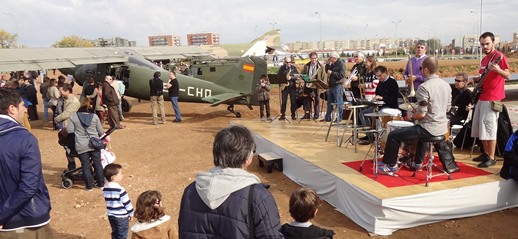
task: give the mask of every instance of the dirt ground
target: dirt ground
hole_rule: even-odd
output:
[[[183,119],[182,123],[172,123],[173,113],[170,103],[166,101],[167,124],[152,125],[150,103],[129,98],[133,106],[131,112],[125,114],[126,119],[122,122],[128,128],[115,131],[111,136],[111,147],[117,156],[116,162],[123,165],[125,176],[121,184],[127,189],[134,206],[139,194],[146,190],[155,189],[161,191],[166,212],[175,220],[178,216],[181,197],[185,187],[194,180],[195,172],[209,169],[212,165],[212,142],[216,133],[235,119],[233,114],[229,113],[225,106],[211,107],[206,104],[180,103]],[[52,125],[39,120],[31,122],[34,133],[39,141],[42,156],[44,177],[50,192],[52,205],[51,218],[51,225],[55,230],[58,238],[68,239],[77,238],[87,238],[92,239],[109,238],[110,228],[106,213],[105,205],[101,190],[95,189],[90,192],[84,190],[84,184],[80,181],[75,183],[72,189],[63,189],[61,185],[61,175],[67,164],[64,151],[57,143],[57,132],[52,130]],[[485,215],[467,218],[455,219],[418,227],[396,231],[390,238],[518,238],[518,228],[515,223],[518,219],[518,209],[514,208]],[[281,223],[291,222],[288,210],[289,195],[299,186],[278,171],[268,175],[255,161],[249,169],[265,183],[271,185],[270,189],[276,200],[281,217]],[[320,226],[334,230],[336,234],[335,238],[368,238],[372,236],[366,231],[325,202],[320,208],[317,218],[312,222]],[[244,119],[257,120],[259,115],[257,106],[252,112],[244,106],[236,106]],[[276,116],[279,111],[276,88],[272,92],[272,115]],[[39,110],[41,119],[42,106],[40,101]],[[76,86],[75,92],[80,93],[80,88]]]
[[[171,122],[173,112],[168,102],[166,109],[168,120],[168,124],[153,126],[151,122],[150,103],[145,101],[139,103],[132,99],[133,107],[132,111],[127,113],[123,122],[128,128],[112,133],[112,149],[117,155],[116,162],[123,165],[125,176],[122,183],[126,188],[134,204],[139,194],[146,190],[155,189],[161,191],[166,212],[174,218],[178,216],[181,197],[183,190],[194,178],[195,172],[206,170],[212,166],[211,147],[214,136],[221,128],[228,126],[231,121],[235,119],[233,115],[227,112],[225,106],[213,107],[203,104],[181,103],[183,121],[179,124]],[[66,160],[63,149],[57,144],[57,133],[51,129],[51,124],[40,121],[32,122],[33,132],[39,140],[42,156],[44,176],[49,189],[52,203],[51,224],[57,233],[57,238],[87,238],[91,239],[109,238],[110,229],[101,190],[95,189],[91,192],[85,191],[83,182],[76,182],[72,189],[63,189],[61,185],[61,174],[66,167]],[[390,238],[414,238],[418,235],[424,238],[517,238],[518,229],[515,225],[518,218],[518,209],[514,208],[481,216],[446,221],[395,232]],[[279,172],[268,174],[254,162],[249,170],[258,175],[263,182],[271,185],[270,190],[274,196],[278,205],[282,224],[291,221],[288,210],[289,195],[299,186]],[[367,238],[371,237],[367,232],[325,202],[321,207],[314,223],[323,227],[333,229],[337,234],[335,238]],[[250,111],[241,105],[240,110],[244,119],[257,120],[258,116],[257,109]],[[272,103],[272,115],[278,114],[277,100]]]

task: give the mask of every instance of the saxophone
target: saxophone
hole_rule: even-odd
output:
[[[290,76],[292,69],[290,66],[288,73],[287,72],[286,77],[287,83],[285,83],[281,84],[280,89],[280,91],[283,91],[289,84],[290,79],[291,81],[291,76]]]
[[[409,68],[409,72],[410,84],[409,89],[410,87],[410,93],[409,91],[408,97],[414,97],[415,95],[414,85],[412,77],[413,76],[412,63],[411,57],[409,54],[409,65],[408,63]]]

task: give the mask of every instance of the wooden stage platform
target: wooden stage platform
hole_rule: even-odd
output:
[[[370,146],[358,145],[358,152],[354,153],[354,146],[343,143],[342,147],[337,147],[336,126],[332,127],[328,142],[324,141],[330,123],[301,120],[289,122],[276,120],[271,123],[254,120],[236,120],[232,123],[246,126],[253,132],[256,140],[258,153],[273,152],[283,158],[284,174],[298,184],[312,188],[325,200],[369,232],[378,235],[389,235],[399,229],[408,228],[444,220],[478,215],[517,206],[518,198],[515,194],[518,187],[515,182],[503,180],[498,174],[503,161],[498,162],[497,166],[486,169],[490,174],[460,179],[455,179],[455,173],[451,175],[453,179],[439,182],[431,182],[427,188],[423,183],[406,186],[387,187],[374,179],[360,173],[357,168],[348,167],[342,163],[364,160]],[[476,163],[469,158],[469,150],[462,151],[455,149],[454,154],[457,161],[476,168]],[[372,173],[372,168],[368,167],[362,170]],[[379,174],[378,178],[391,176]],[[346,132],[346,138],[352,133]]]

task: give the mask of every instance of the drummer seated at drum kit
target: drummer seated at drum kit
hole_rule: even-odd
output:
[[[418,89],[416,95],[418,104],[414,112],[409,112],[412,119],[417,121],[417,125],[409,127],[400,128],[393,131],[388,134],[383,163],[380,163],[380,172],[389,174],[393,174],[399,170],[398,159],[398,154],[401,143],[417,140],[417,147],[413,163],[408,161],[407,166],[413,171],[420,170],[427,148],[427,143],[419,139],[421,139],[444,135],[448,130],[448,120],[445,113],[451,108],[451,88],[447,83],[436,75],[438,63],[435,57],[429,57],[422,62],[422,70],[425,81]],[[458,172],[459,169],[454,160],[452,149],[446,140],[444,140],[434,145],[443,166],[446,172],[451,173]]]
[[[384,104],[380,106],[379,112],[383,112],[387,110],[392,116],[392,112],[397,111],[400,113],[398,109],[398,105],[399,87],[397,83],[393,77],[389,75],[388,70],[385,66],[380,65],[375,68],[374,71],[376,78],[380,81],[375,91],[375,95],[372,102],[383,102]],[[364,115],[368,113],[373,113],[375,108],[378,105],[376,104],[373,106],[360,112],[359,115],[359,119],[362,125],[367,126],[372,125],[370,118]],[[367,133],[366,137],[360,138],[359,144],[366,145],[371,143],[375,140],[371,133]]]

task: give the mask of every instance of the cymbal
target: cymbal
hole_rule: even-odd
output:
[[[404,104],[400,104],[399,107],[402,110],[411,111],[415,108],[417,108],[417,104],[415,103],[402,103]]]
[[[391,116],[391,114],[383,113],[379,112],[375,112],[373,113],[366,113],[365,116],[370,117],[380,117]]]

